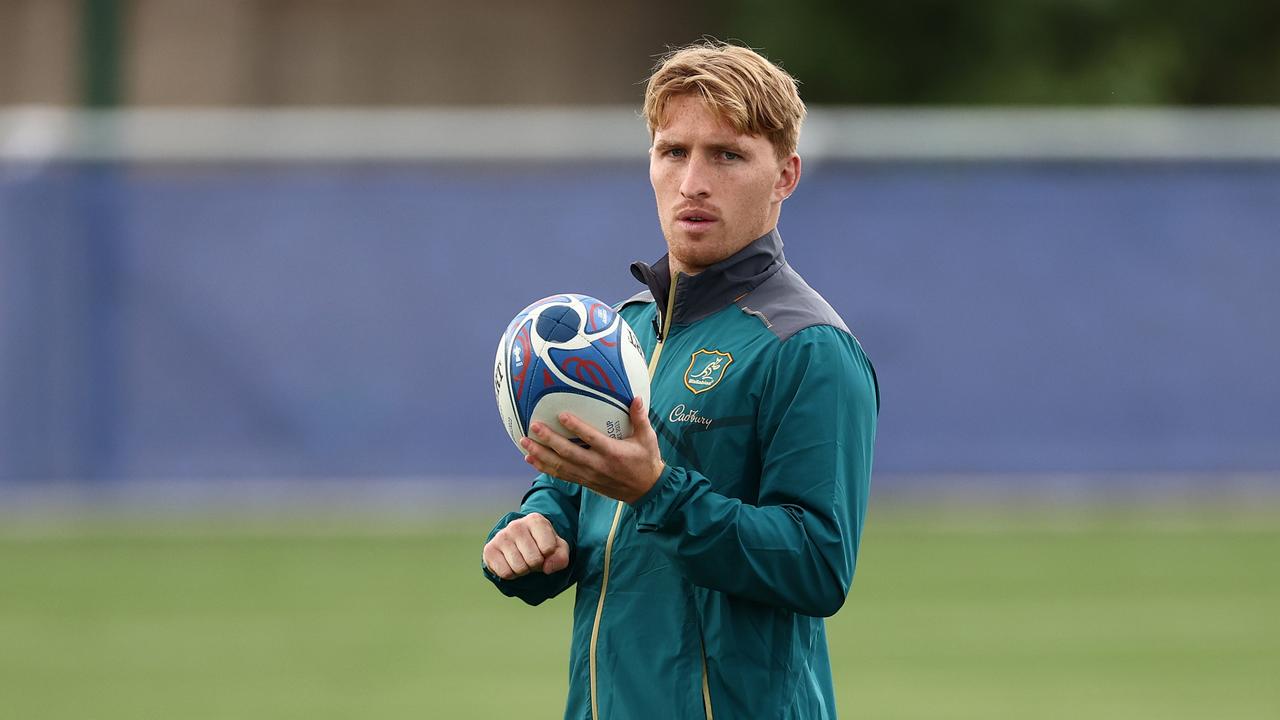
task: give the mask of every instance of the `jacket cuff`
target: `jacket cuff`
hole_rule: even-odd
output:
[[[667,464],[655,485],[632,506],[636,513],[638,532],[652,532],[660,529],[667,524],[671,515],[681,503],[688,480],[688,472],[684,469]]]
[[[526,492],[522,499],[520,509],[508,513],[501,518],[492,529],[486,539],[486,543],[513,521],[526,517],[534,513],[541,514],[549,521],[557,535],[563,538],[569,537],[570,531],[555,513],[543,513],[536,509],[527,509],[529,499],[540,492],[552,490],[548,487],[535,485]]]

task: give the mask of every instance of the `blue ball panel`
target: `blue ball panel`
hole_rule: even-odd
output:
[[[621,358],[616,349],[616,344],[619,334],[615,333],[613,338],[614,344],[613,353],[617,356],[615,362],[605,355],[610,348],[599,340],[587,348],[575,350],[565,350],[550,348],[548,352],[550,359],[563,374],[616,400],[625,408],[629,407],[633,394],[626,376],[622,369]]]
[[[537,322],[537,332],[540,337],[549,342],[563,343],[577,336],[581,322],[581,318],[573,308],[568,306],[556,306],[544,310],[539,316]]]
[[[611,370],[613,374],[621,378],[623,384],[619,387],[624,388],[629,402],[633,394],[628,382],[620,347],[624,339],[620,322],[614,331],[592,343],[592,346]]]
[[[594,334],[608,329],[615,321],[616,313],[610,306],[590,297],[583,296],[582,300],[587,308],[587,316],[584,329],[587,334]]]
[[[536,366],[540,365],[539,359],[533,352],[531,333],[533,322],[517,318],[518,325],[514,332],[509,331],[510,335],[505,362],[509,381],[512,405],[516,411],[516,415],[522,434],[528,435],[528,414],[524,409],[528,404],[530,393],[530,382]]]

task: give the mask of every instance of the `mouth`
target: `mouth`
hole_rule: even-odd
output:
[[[718,222],[719,218],[715,214],[708,210],[696,209],[690,209],[677,213],[677,221],[680,226],[687,230],[694,230],[705,229]]]

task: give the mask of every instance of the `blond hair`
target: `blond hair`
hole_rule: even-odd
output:
[[[663,124],[667,103],[676,96],[698,95],[716,115],[741,134],[764,136],[772,143],[779,158],[785,158],[795,152],[806,111],[797,89],[797,81],[787,72],[750,48],[712,40],[708,40],[670,51],[658,61],[647,82],[643,112],[651,137]]]

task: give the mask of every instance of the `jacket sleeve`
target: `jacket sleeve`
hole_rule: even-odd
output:
[[[709,478],[691,469],[668,466],[653,489],[636,503],[637,523],[693,584],[806,615],[831,616],[842,606],[852,580],[867,503],[879,395],[873,369],[855,339],[834,327],[816,326],[798,332],[781,345],[762,389],[756,428],[760,443],[761,469],[758,506],[716,492]]]
[[[576,582],[577,550],[576,544],[581,492],[581,487],[541,473],[524,496],[520,509],[503,516],[489,533],[486,543],[513,521],[537,512],[549,520],[557,534],[568,543],[570,550],[570,564],[563,570],[550,574],[535,572],[510,580],[501,579],[481,563],[482,573],[506,596],[519,598],[530,605],[537,605],[559,594]]]

